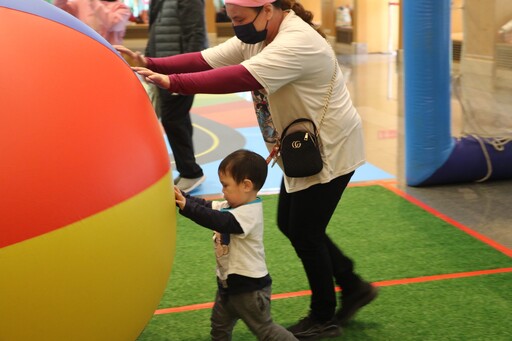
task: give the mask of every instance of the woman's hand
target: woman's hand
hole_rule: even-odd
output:
[[[132,69],[140,75],[144,77],[145,80],[149,83],[154,84],[159,87],[165,89],[169,89],[170,85],[170,81],[168,76],[163,74],[156,73],[146,68],[142,67],[132,67]]]
[[[132,51],[124,46],[120,45],[113,45],[113,46],[122,56],[128,63],[130,66],[135,67],[146,67],[147,65],[147,61],[145,57],[138,51]]]
[[[181,191],[178,187],[174,186],[174,189],[175,197],[176,204],[182,211],[186,205],[186,199],[181,192]]]

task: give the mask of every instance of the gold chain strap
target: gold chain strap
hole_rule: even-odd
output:
[[[328,108],[329,104],[333,91],[335,79],[337,75],[338,69],[338,62],[336,56],[334,56],[335,62],[335,66],[333,75],[331,79],[330,85],[328,90],[326,99],[323,107],[322,114],[317,131],[317,135],[319,135],[320,129],[322,125],[324,118]]]

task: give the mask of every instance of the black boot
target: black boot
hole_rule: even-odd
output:
[[[378,294],[378,288],[370,283],[363,281],[362,280],[357,287],[350,291],[346,292],[342,290],[341,303],[341,307],[336,313],[336,317],[340,326],[344,325],[349,322],[358,311],[363,307],[368,304],[376,298]]]
[[[334,318],[329,321],[319,321],[310,315],[303,318],[297,323],[287,328],[296,338],[302,341],[305,340],[315,340],[334,337],[341,335],[341,328],[337,324],[336,318]]]

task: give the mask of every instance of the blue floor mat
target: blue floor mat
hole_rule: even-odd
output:
[[[201,164],[203,171],[206,176],[206,180],[199,186],[190,193],[193,195],[200,195],[202,196],[222,194],[222,187],[218,179],[217,170],[220,163],[220,159],[215,161]],[[240,128],[236,130],[243,135],[246,141],[244,148],[251,150],[258,153],[264,157],[268,156],[268,152],[262,139],[260,131],[258,127],[253,127],[249,128]],[[350,182],[359,182],[381,180],[390,179],[394,179],[394,176],[368,163],[367,163],[357,169]],[[267,179],[260,193],[275,193],[279,191],[283,173],[277,165],[269,169]],[[177,172],[173,171],[174,178],[178,175]]]

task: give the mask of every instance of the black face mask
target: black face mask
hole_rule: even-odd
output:
[[[265,27],[263,31],[257,31],[253,23],[257,18],[261,12],[262,8],[261,7],[256,16],[252,22],[247,24],[241,25],[233,26],[235,34],[241,41],[247,44],[255,44],[266,40],[268,20]]]

